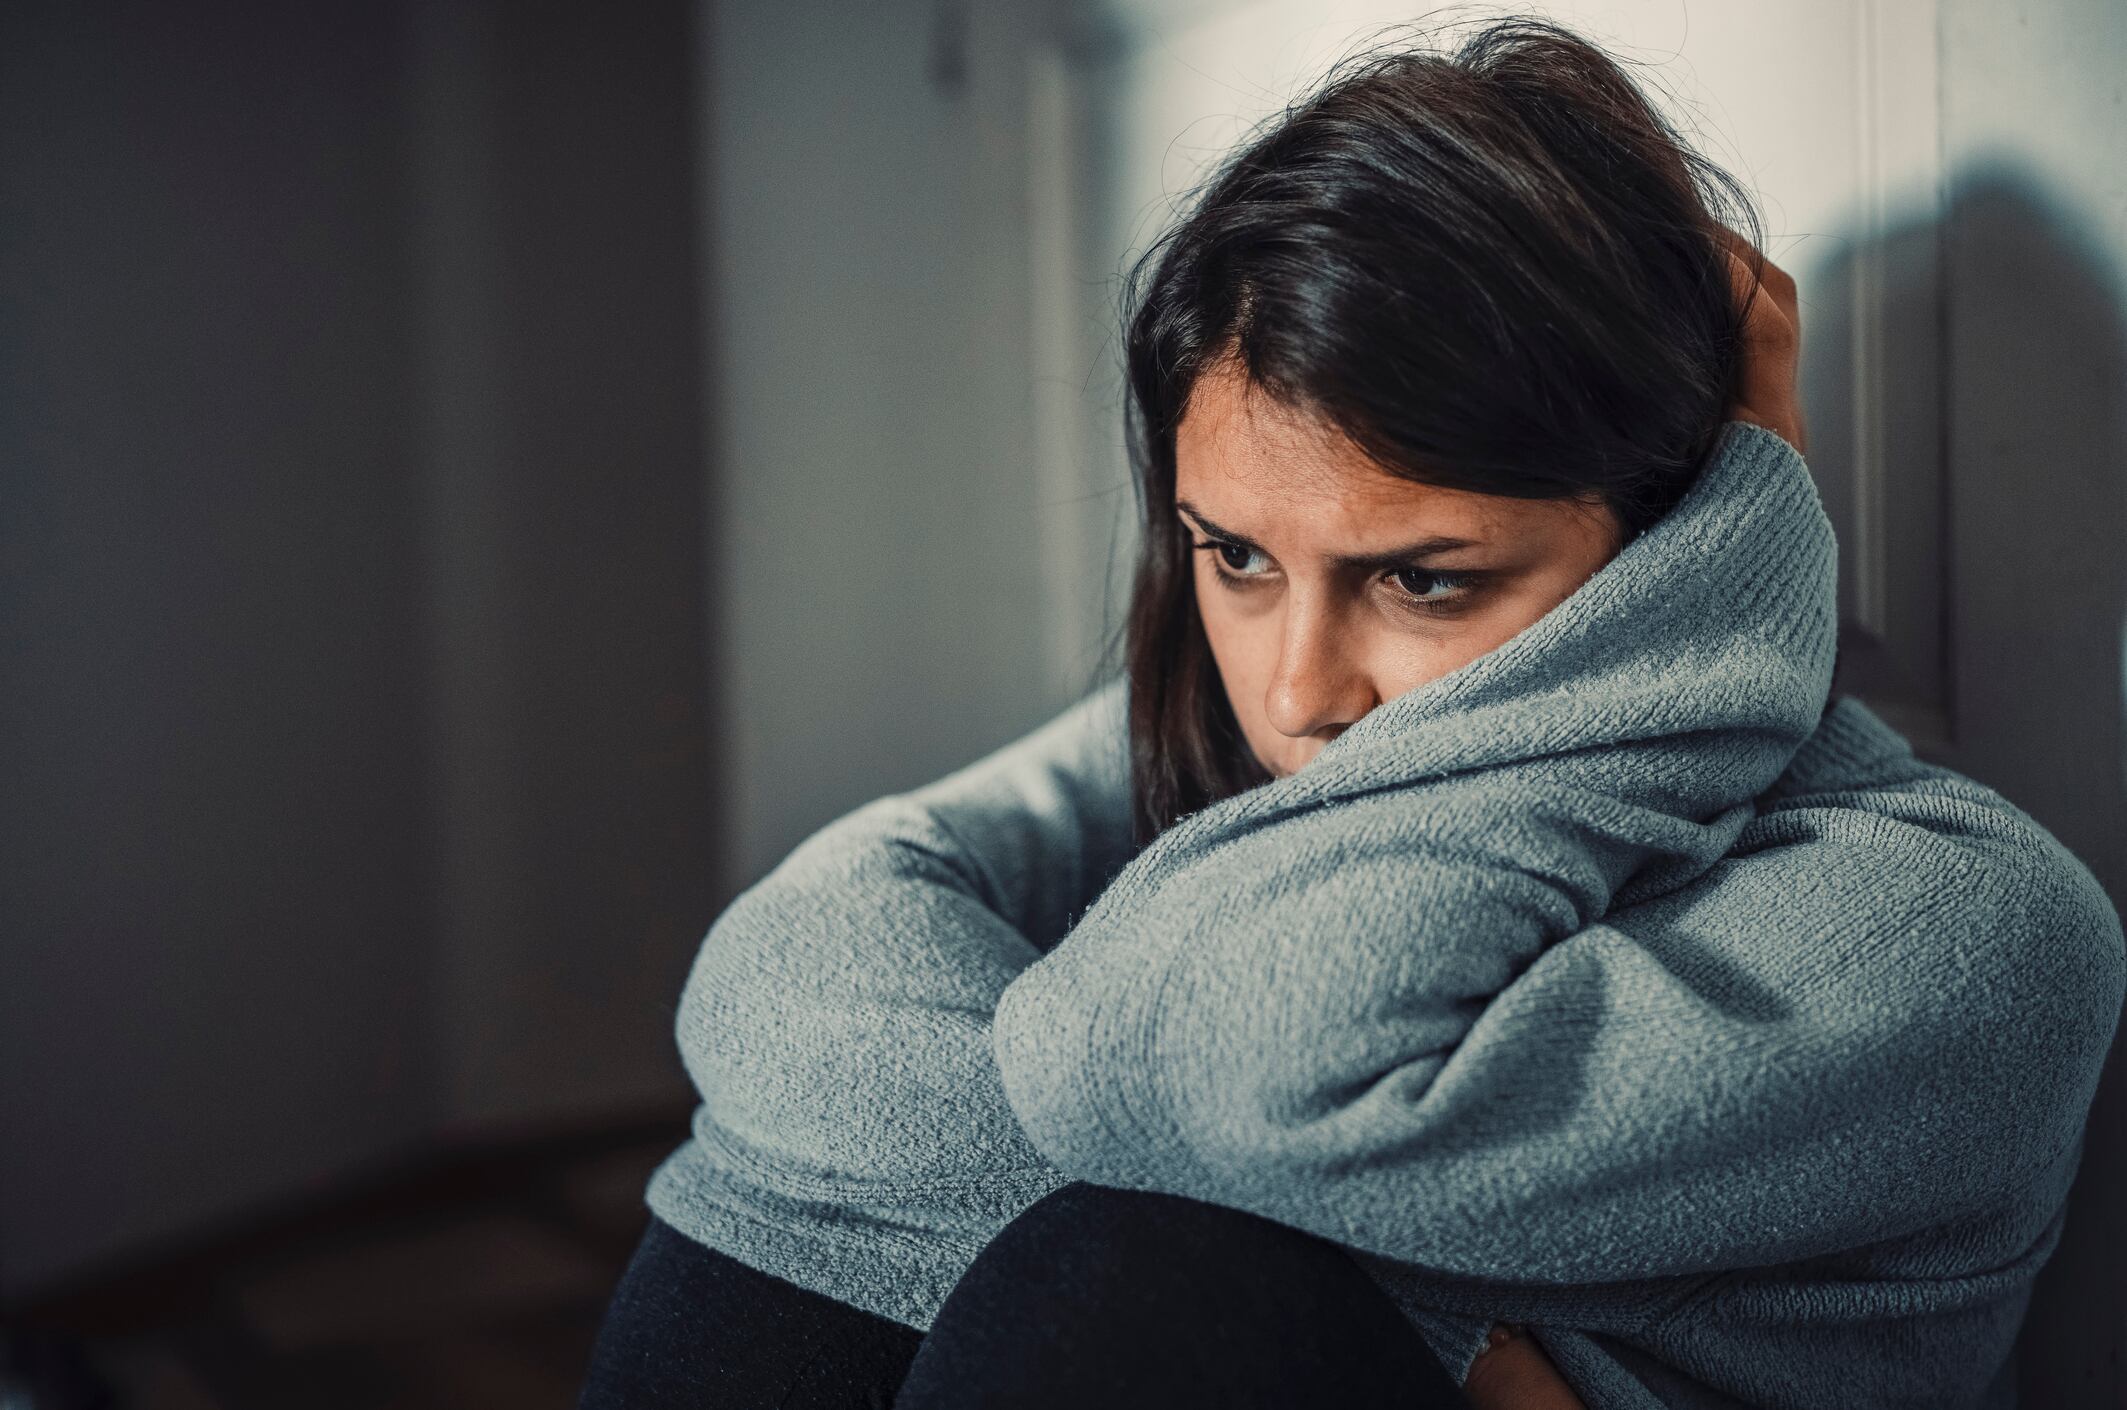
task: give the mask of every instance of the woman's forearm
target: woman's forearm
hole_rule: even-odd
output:
[[[675,1026],[683,1061],[703,1099],[696,1126],[755,1179],[809,1198],[842,1190],[915,1199],[958,1191],[977,1226],[1052,1186],[1053,1167],[1028,1143],[999,1086],[989,1028],[998,994],[1067,927],[1125,858],[1128,845],[1127,749],[1118,679],[1022,738],[929,785],[876,800],[821,828],[725,909],[698,948]]]

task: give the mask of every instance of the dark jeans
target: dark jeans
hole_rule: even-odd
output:
[[[578,1410],[642,1407],[736,1410],[942,1410],[948,1407],[1159,1407],[1382,1407],[1465,1410],[1469,1403],[1418,1333],[1348,1254],[1331,1242],[1254,1215],[1177,1196],[1115,1190],[1074,1181],[1027,1208],[985,1247],[948,1295],[927,1334],[785,1282],[686,1238],[654,1218],[611,1300],[593,1354]]]

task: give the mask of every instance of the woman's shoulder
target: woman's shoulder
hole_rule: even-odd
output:
[[[2087,865],[2038,820],[1995,788],[1948,767],[1916,756],[1908,740],[1856,697],[1839,696],[1779,779],[1758,800],[1759,816],[1738,840],[1734,855],[1816,845],[1795,859],[1804,865],[1799,880],[1829,869],[1870,875],[1887,903],[1904,897],[1915,922],[1933,915],[1942,943],[1966,935],[1995,962],[2066,966],[2099,997],[2127,993],[2127,941],[2117,909]]]
[[[1909,741],[1858,698],[1842,694],[1829,703],[1816,730],[1799,748],[1781,777],[1757,799],[1761,816],[1806,810],[1846,810],[1910,825],[1947,844],[1978,847],[2049,870],[2064,870],[2096,890],[2095,876],[2042,823],[1995,788],[1944,765],[1918,757]]]

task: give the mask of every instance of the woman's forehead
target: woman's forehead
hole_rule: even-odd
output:
[[[1222,371],[1201,376],[1176,436],[1176,497],[1220,527],[1261,542],[1281,533],[1290,537],[1326,536],[1357,548],[1398,543],[1426,534],[1482,539],[1515,529],[1535,503],[1415,482],[1387,471],[1328,421],[1283,404],[1236,373]]]

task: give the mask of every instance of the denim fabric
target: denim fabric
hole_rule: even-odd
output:
[[[593,1351],[578,1410],[888,1410],[925,1334],[769,1275],[691,1239],[653,1216],[611,1299]]]
[[[978,1407],[1250,1410],[1322,1404],[1354,1410],[1459,1410],[1469,1403],[1419,1334],[1344,1250],[1326,1240],[1250,1214],[1177,1196],[1072,1183],[1040,1199],[1001,1231],[948,1294],[928,1335],[760,1272],[653,1219],[612,1300],[592,1358],[579,1410],[643,1407],[647,1410],[969,1410]]]

